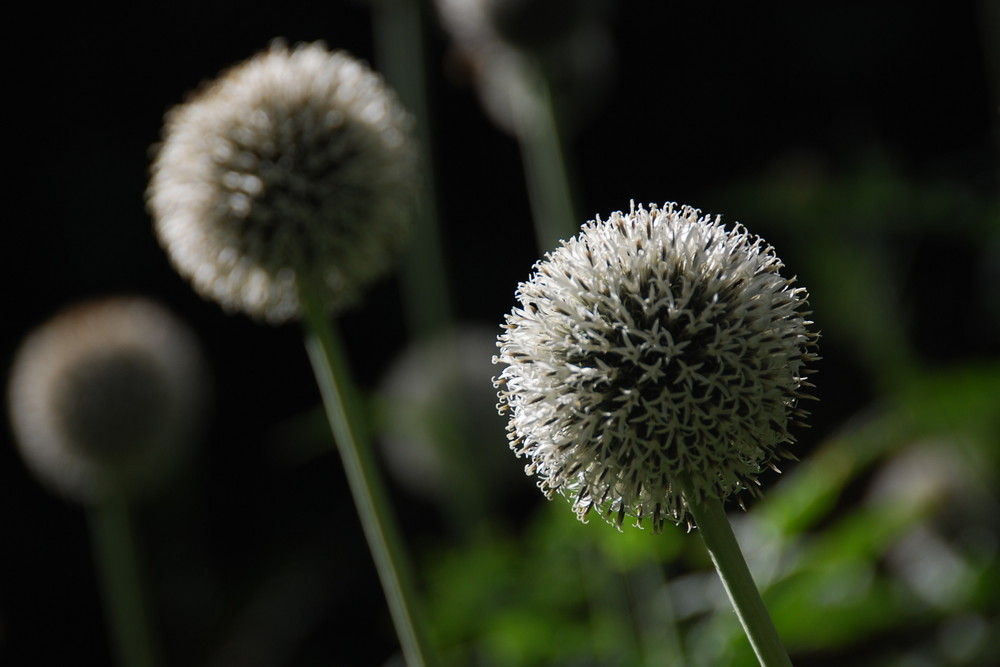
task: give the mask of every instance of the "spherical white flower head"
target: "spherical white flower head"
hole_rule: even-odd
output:
[[[43,482],[72,499],[96,502],[113,493],[134,496],[151,491],[182,456],[201,411],[203,393],[201,356],[195,341],[188,329],[161,307],[144,299],[121,298],[84,304],[65,311],[27,337],[16,356],[9,383],[9,404],[12,424],[24,461]]]
[[[337,310],[356,301],[362,288],[384,272],[405,234],[411,216],[417,181],[416,154],[410,135],[411,120],[379,76],[344,52],[329,52],[318,42],[290,49],[279,43],[232,69],[167,115],[163,143],[153,164],[148,199],[158,237],[179,272],[192,281],[196,291],[226,307],[277,323],[299,315],[297,280],[306,276],[322,285],[328,309]]]
[[[581,520],[594,508],[620,527],[626,516],[650,519],[658,532],[665,519],[681,523],[689,520],[680,480],[686,480],[699,502],[708,495],[724,499],[745,488],[754,489],[757,474],[778,456],[789,456],[783,447],[794,440],[786,427],[791,417],[805,414],[798,406],[817,335],[808,331],[807,292],[779,274],[782,265],[770,246],[738,225],[731,230],[695,209],[667,204],[661,209],[653,205],[585,224],[580,234],[537,262],[533,276],[517,288],[518,306],[507,316],[495,361],[507,365],[498,379],[501,412],[511,414],[508,430],[513,451],[532,459],[525,471],[536,474],[547,497],[558,491],[571,500]]]

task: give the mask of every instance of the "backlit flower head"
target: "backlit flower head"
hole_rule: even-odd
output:
[[[794,440],[787,427],[791,418],[805,415],[799,405],[818,335],[809,330],[807,292],[779,274],[782,264],[771,247],[739,225],[729,229],[695,209],[668,204],[661,209],[654,205],[586,223],[581,232],[536,263],[532,277],[517,288],[517,305],[506,319],[495,362],[507,365],[498,378],[501,413],[509,414],[508,434],[513,451],[532,460],[526,471],[539,477],[539,486],[550,498],[556,491],[570,499],[581,520],[593,509],[620,527],[627,515],[650,521],[659,532],[665,519],[679,523],[689,520],[679,481],[685,478],[698,496],[724,499],[743,489],[755,489],[757,475],[777,457],[790,456],[784,446]]]
[[[188,329],[160,306],[139,298],[119,298],[82,304],[60,314],[27,337],[16,355],[8,386],[11,422],[24,460],[42,481],[66,496],[83,501],[97,501],[113,492],[133,496],[151,491],[181,459],[201,413],[203,393],[203,373],[199,348]]]
[[[167,114],[163,142],[154,161],[147,197],[158,237],[178,271],[190,280],[199,293],[227,307],[278,323],[298,315],[297,277],[307,275],[323,287],[327,306],[335,311],[356,301],[362,288],[386,270],[409,225],[417,178],[416,152],[410,134],[411,120],[381,78],[358,60],[342,52],[330,52],[319,42],[290,48],[277,41],[265,51],[231,69]]]

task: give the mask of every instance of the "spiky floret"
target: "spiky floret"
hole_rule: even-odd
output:
[[[12,426],[24,460],[43,482],[65,496],[86,502],[99,501],[112,494],[138,495],[153,492],[185,454],[202,412],[205,380],[201,353],[191,331],[160,305],[142,298],[116,298],[82,303],[59,314],[27,337],[16,354],[9,382],[9,401]]]
[[[770,246],[738,224],[731,229],[699,210],[670,204],[643,206],[584,224],[581,233],[536,263],[532,277],[517,287],[517,305],[506,318],[495,362],[507,365],[497,379],[501,413],[509,414],[508,435],[513,451],[532,460],[525,472],[539,476],[539,486],[549,498],[557,492],[569,498],[582,521],[594,509],[620,527],[627,516],[650,520],[658,532],[664,521],[690,522],[680,480],[685,480],[698,496],[725,499],[744,489],[756,490],[757,475],[777,458],[790,456],[784,446],[795,441],[788,429],[789,420],[806,415],[800,404],[818,336],[809,330],[807,291],[779,274],[782,264]]]
[[[356,301],[363,286],[386,270],[408,227],[417,182],[416,153],[410,134],[411,121],[381,77],[345,52],[329,52],[320,42],[289,48],[277,41],[269,49],[232,68],[167,115],[163,142],[154,161],[147,197],[158,237],[179,272],[192,281],[196,291],[228,308],[277,322],[299,315],[297,280],[305,274],[323,286],[327,306],[335,311]]]

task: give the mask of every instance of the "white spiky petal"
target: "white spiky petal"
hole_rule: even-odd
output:
[[[410,135],[411,120],[381,78],[362,63],[344,52],[329,52],[320,42],[289,48],[277,41],[266,51],[234,67],[167,116],[163,143],[153,164],[148,199],[158,237],[178,271],[190,280],[198,292],[230,309],[278,322],[298,315],[297,277],[306,274],[323,285],[327,306],[335,311],[357,300],[361,288],[385,271],[408,226],[416,184],[415,150]]]
[[[532,277],[517,288],[517,307],[507,316],[495,361],[507,365],[498,378],[501,412],[510,414],[508,430],[513,451],[532,460],[526,471],[539,477],[539,485],[549,498],[557,492],[569,498],[581,520],[593,509],[621,526],[625,516],[650,519],[658,532],[664,520],[688,522],[688,510],[678,482],[686,478],[697,495],[726,498],[743,489],[754,489],[758,472],[786,453],[785,445],[794,441],[787,428],[790,418],[805,414],[798,406],[817,336],[808,330],[807,292],[779,274],[782,264],[770,246],[738,224],[731,230],[695,209],[667,204],[635,208],[584,224],[581,233],[536,263]]]

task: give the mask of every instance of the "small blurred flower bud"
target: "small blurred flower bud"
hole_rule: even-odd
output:
[[[110,494],[143,495],[155,489],[182,458],[194,435],[202,410],[205,380],[201,355],[192,333],[161,306],[140,298],[118,298],[82,304],[63,312],[28,336],[16,355],[9,382],[9,405],[12,423],[24,461],[44,483],[65,496],[82,501],[99,501]]]
[[[489,380],[492,374],[491,352],[495,347],[495,335],[490,328],[467,326],[412,345],[391,367],[380,388],[383,408],[380,416],[383,432],[381,443],[387,466],[393,477],[417,495],[442,503],[468,502],[467,498],[455,498],[453,494],[463,486],[456,478],[460,478],[486,504],[500,499],[517,486],[509,484],[519,473],[518,468],[496,445],[504,440],[504,423],[497,416]]]

